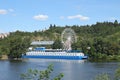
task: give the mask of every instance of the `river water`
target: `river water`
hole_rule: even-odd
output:
[[[97,74],[104,73],[108,73],[112,79],[113,77],[113,76],[120,63],[118,62],[98,62],[100,63],[85,61],[87,60],[63,60],[47,59],[28,59],[24,60],[16,61],[17,60],[12,61],[4,60],[0,61],[0,80],[21,80],[20,78],[20,74],[27,72],[27,70],[31,68],[31,69],[35,69],[42,70],[46,69],[49,64],[53,64],[54,66],[54,70],[52,74],[50,75],[55,76],[58,74],[63,72],[64,76],[62,80],[94,80],[94,78]]]

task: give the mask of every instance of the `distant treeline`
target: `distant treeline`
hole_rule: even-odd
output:
[[[11,32],[9,36],[3,39],[0,39],[0,54],[6,54],[11,58],[17,58],[21,57],[21,54],[26,52],[28,47],[29,47],[31,42],[35,40],[51,40],[55,41],[55,45],[54,43],[52,47],[54,48],[58,48],[62,47],[60,43],[61,39],[61,35],[62,31],[66,28],[70,28],[74,30],[77,36],[77,42],[72,44],[72,48],[75,49],[79,49],[83,51],[86,55],[89,55],[89,58],[92,59],[108,59],[109,56],[109,59],[113,59],[114,60],[119,59],[120,51],[120,23],[116,20],[113,22],[97,22],[96,24],[90,25],[86,25],[78,26],[80,25],[66,26],[58,26],[50,24],[49,29],[43,31],[39,30],[37,30],[33,32],[25,32],[21,31]],[[58,47],[55,47],[56,46]]]

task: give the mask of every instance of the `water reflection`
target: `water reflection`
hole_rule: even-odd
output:
[[[65,76],[64,76],[63,80],[93,80],[94,76],[100,73],[109,73],[112,78],[114,74],[114,73],[118,66],[119,62],[115,62],[103,63],[104,62],[100,63],[96,63],[94,62],[92,63],[88,61],[84,60],[65,60],[49,59],[25,59],[21,61],[0,61],[0,80],[20,80],[20,75],[21,73],[25,73],[29,68],[35,69],[42,70],[46,69],[49,64],[53,64],[54,66],[54,70],[52,74],[54,76],[60,73],[64,73]]]
[[[58,59],[26,59],[22,60],[25,61],[29,62],[27,61],[34,62],[59,62],[72,63],[83,63],[88,61],[86,60],[70,60]]]

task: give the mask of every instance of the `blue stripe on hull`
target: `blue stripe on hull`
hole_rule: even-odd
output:
[[[51,59],[71,59],[76,60],[87,59],[87,56],[35,56],[31,55],[33,56],[30,56],[26,55],[28,56],[24,55],[23,54],[22,58],[38,58]]]

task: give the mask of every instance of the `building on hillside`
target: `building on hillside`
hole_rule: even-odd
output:
[[[2,39],[8,36],[10,34],[8,33],[0,33],[0,38],[2,38]]]
[[[34,41],[30,44],[33,45],[51,45],[55,42],[53,41]]]
[[[35,46],[40,47],[52,48],[52,46],[54,42],[55,41],[33,41],[31,44],[31,46],[34,46],[37,47]]]

